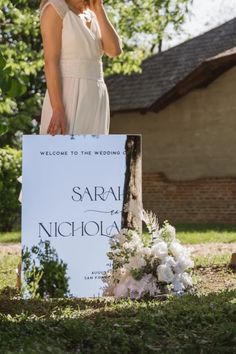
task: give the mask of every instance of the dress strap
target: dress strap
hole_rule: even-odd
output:
[[[40,9],[40,20],[45,9],[48,5],[52,5],[60,17],[63,19],[66,13],[69,9],[68,5],[67,4],[64,0],[50,0],[41,8]]]

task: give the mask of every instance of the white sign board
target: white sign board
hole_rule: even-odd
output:
[[[59,260],[63,261],[66,266],[66,275],[68,279],[69,295],[79,297],[102,296],[104,284],[101,277],[111,266],[107,254],[109,247],[109,239],[120,231],[123,202],[123,196],[126,165],[126,155],[125,146],[127,135],[77,135],[73,136],[67,135],[23,135],[23,142],[22,203],[22,244],[23,250],[32,250],[32,247],[40,245],[40,241],[50,241],[50,246],[55,249]]]

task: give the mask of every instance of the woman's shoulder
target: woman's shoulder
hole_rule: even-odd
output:
[[[69,9],[68,5],[67,4],[64,0],[48,0],[40,9],[40,20],[41,18],[43,13],[46,8],[50,5],[51,5],[62,19],[63,19],[65,15]]]

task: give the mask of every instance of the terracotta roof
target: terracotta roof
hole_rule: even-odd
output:
[[[122,111],[157,111],[163,108],[172,101],[185,94],[193,88],[206,85],[231,67],[236,64],[236,18],[228,22],[201,35],[161,53],[156,54],[143,61],[141,74],[136,73],[129,75],[114,75],[107,78],[106,81],[109,93],[111,110],[112,113]]]

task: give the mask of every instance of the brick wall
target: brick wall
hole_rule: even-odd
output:
[[[182,181],[193,180],[203,177],[217,177],[236,176],[236,141],[235,137],[236,127],[236,101],[235,97],[236,77],[236,66],[226,72],[205,88],[194,90],[180,99],[174,102],[158,113],[149,112],[145,115],[138,112],[122,112],[114,114],[111,118],[110,134],[142,134],[142,150],[143,172],[148,173],[163,172],[169,179]]]
[[[137,112],[120,112],[112,115],[110,134],[142,134],[143,195],[144,207],[155,211],[161,221],[167,219],[173,223],[181,222],[192,223],[215,223],[236,224],[236,141],[235,137],[236,127],[236,102],[235,98],[236,76],[236,66],[223,74],[205,88],[201,88],[194,90],[156,114],[152,112],[145,114]]]
[[[202,178],[184,181],[171,181],[162,173],[143,173],[143,204],[144,208],[155,212],[161,224],[166,218],[172,224],[185,222],[186,223],[213,223],[236,224],[236,177]]]

